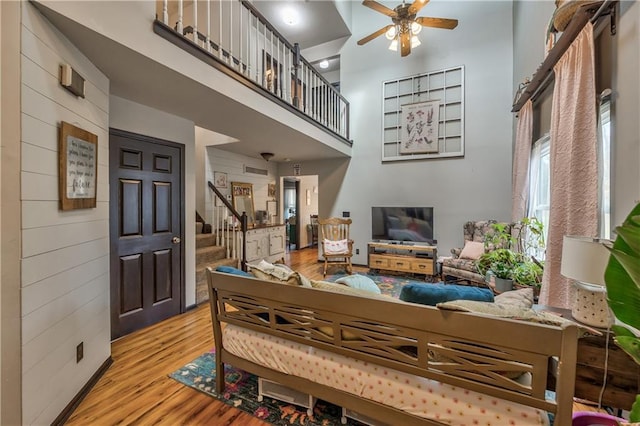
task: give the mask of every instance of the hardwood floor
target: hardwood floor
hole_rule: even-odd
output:
[[[124,337],[112,343],[113,364],[81,403],[66,423],[68,425],[213,425],[255,426],[268,424],[243,412],[170,379],[168,374],[213,348],[213,342],[210,313],[207,303],[195,309]],[[322,279],[322,264],[317,262],[317,248],[308,248],[287,254],[285,261],[291,268],[310,278]],[[587,406],[574,403],[574,410],[592,410]],[[354,266],[354,272],[367,272],[367,267]]]

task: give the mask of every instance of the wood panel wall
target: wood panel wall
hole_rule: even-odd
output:
[[[28,2],[22,2],[21,66],[22,70],[22,140],[21,144],[22,274],[22,424],[50,424],[110,355],[109,321],[108,168],[109,80]],[[61,212],[58,207],[58,127],[63,119],[98,136],[98,169],[97,208]],[[59,65],[69,63],[85,80],[85,99],[77,98],[59,85]],[[76,345],[84,342],[84,359],[76,364]]]

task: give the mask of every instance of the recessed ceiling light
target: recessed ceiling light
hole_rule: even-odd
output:
[[[321,61],[320,60],[319,64],[318,64],[321,69],[327,69],[329,66],[329,61],[325,59]]]
[[[294,10],[290,8],[287,8],[283,10],[282,15],[283,20],[286,24],[291,25],[295,25],[299,22],[299,18],[298,13]]]

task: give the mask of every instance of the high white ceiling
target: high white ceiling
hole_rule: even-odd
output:
[[[350,35],[349,29],[337,9],[335,1],[331,0],[253,0],[252,5],[291,43],[299,43],[300,47],[304,49]],[[291,25],[285,23],[283,16],[288,11],[298,16],[298,23]]]

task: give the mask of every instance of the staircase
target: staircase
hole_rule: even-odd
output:
[[[206,268],[210,267],[214,269],[218,266],[223,265],[238,267],[238,259],[226,258],[226,247],[216,245],[216,234],[210,233],[207,234],[199,233],[202,227],[202,223],[196,225],[196,305],[209,300],[207,284]]]

